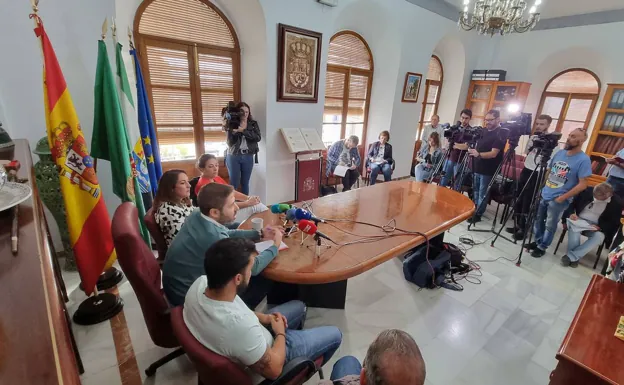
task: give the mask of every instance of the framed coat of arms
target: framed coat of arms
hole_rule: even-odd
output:
[[[318,85],[322,38],[322,34],[282,24],[278,24],[278,53],[277,102],[303,102],[316,103],[318,99]]]

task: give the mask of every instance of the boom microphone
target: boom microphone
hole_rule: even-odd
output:
[[[317,230],[317,226],[312,221],[303,219],[304,220],[300,220],[298,224],[298,228],[304,233],[310,235],[315,235],[322,238],[326,239],[334,243],[335,243],[333,240],[326,235],[322,233]]]
[[[283,213],[290,209],[291,209],[292,206],[289,204],[275,204],[271,206],[271,212],[275,214],[278,214]]]
[[[296,211],[295,215],[297,220],[310,220],[315,222],[318,223],[318,222],[325,223],[325,220],[316,217],[312,215],[309,211],[303,209],[297,208]]]

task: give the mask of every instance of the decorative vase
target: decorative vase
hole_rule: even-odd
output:
[[[44,137],[38,141],[34,153],[38,155],[40,159],[34,166],[36,183],[37,188],[42,201],[52,214],[58,226],[63,246],[64,251],[56,253],[58,258],[65,258],[65,270],[72,271],[76,271],[77,269],[69,235],[65,207],[60,187],[59,170],[52,157],[48,142],[48,138]]]

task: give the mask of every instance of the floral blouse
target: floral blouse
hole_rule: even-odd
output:
[[[166,202],[159,206],[154,215],[156,223],[158,224],[168,246],[169,246],[181,228],[185,220],[185,218],[193,212],[194,208],[195,207],[178,204],[174,204]]]

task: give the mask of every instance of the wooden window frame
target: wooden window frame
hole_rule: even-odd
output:
[[[422,133],[423,127],[425,122],[424,119],[424,115],[428,104],[434,104],[434,109],[433,113],[434,115],[438,113],[440,98],[444,77],[444,71],[442,63],[440,59],[437,55],[432,55],[430,60],[433,59],[437,61],[440,66],[441,71],[441,75],[440,80],[436,80],[426,79],[424,96],[422,106],[421,114],[419,122],[419,126],[417,130],[417,135],[416,137],[418,141]],[[428,96],[430,85],[438,86],[439,90],[434,103],[427,103]]]
[[[601,89],[601,81],[595,73],[589,70],[582,68],[571,68],[560,72],[553,76],[547,83],[543,90],[535,118],[536,118],[543,113],[543,107],[547,97],[556,97],[565,98],[559,117],[553,117],[553,119],[557,119],[557,125],[554,130],[557,132],[561,132],[565,121],[565,117],[567,114],[572,99],[576,99],[593,100],[583,126],[583,129],[587,130],[594,112]],[[597,93],[572,93],[547,91],[553,81],[559,77],[569,72],[576,72],[578,71],[584,72],[593,76],[597,83],[598,87]],[[591,132],[587,134],[591,137]]]
[[[353,31],[340,31],[330,38],[330,45],[333,40],[342,35],[348,34],[356,37],[363,43],[367,50],[370,58],[371,68],[368,70],[352,67],[332,64],[327,64],[327,72],[341,73],[345,75],[344,84],[344,88],[341,125],[341,130],[340,137],[345,139],[349,103],[350,81],[352,75],[366,76],[368,81],[365,99],[352,99],[355,100],[364,100],[364,114],[362,134],[359,147],[362,159],[364,159],[363,154],[366,143],[371,94],[374,70],[374,61],[371,49],[365,39],[360,35]],[[335,97],[330,97],[330,99],[339,99]],[[362,164],[366,163],[362,160]]]
[[[147,55],[147,45],[178,50],[186,50],[189,67],[189,81],[193,114],[193,132],[196,156],[203,154],[205,150],[205,142],[202,101],[201,96],[201,81],[199,75],[199,54],[209,54],[232,58],[233,93],[235,101],[241,101],[241,75],[240,46],[237,34],[232,24],[223,12],[208,0],[195,0],[204,4],[218,14],[228,27],[234,43],[234,48],[212,45],[140,33],[139,29],[141,18],[145,10],[153,3],[160,0],[144,0],[137,9],[134,19],[134,40],[137,52],[141,60],[140,64],[145,83],[155,127],[159,127],[155,114],[153,95]],[[197,174],[194,166],[196,160],[175,160],[163,162],[163,169],[171,169],[171,166],[181,168],[191,175]],[[179,167],[183,165],[187,167]]]

